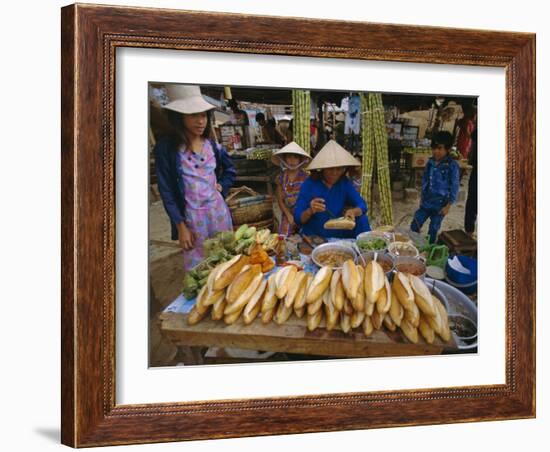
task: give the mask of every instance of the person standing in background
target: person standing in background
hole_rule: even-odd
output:
[[[478,195],[477,190],[477,163],[478,155],[477,130],[474,130],[471,137],[472,141],[472,147],[468,159],[472,169],[469,180],[467,200],[465,210],[465,216],[464,225],[465,231],[468,235],[473,236],[475,229],[477,217],[477,199]]]
[[[272,163],[282,169],[275,179],[276,187],[276,197],[281,213],[281,219],[278,230],[278,233],[285,236],[291,235],[297,232],[297,227],[294,218],[294,210],[301,187],[308,175],[303,168],[311,159],[307,152],[295,142],[291,142],[272,155]]]
[[[263,142],[269,144],[275,144],[284,145],[286,140],[285,136],[283,135],[277,127],[275,119],[273,118],[266,120],[264,113],[258,112],[255,117],[256,121],[261,128]]]
[[[158,140],[154,149],[156,170],[159,192],[165,209],[171,224],[173,240],[178,240],[183,251],[184,269],[188,271],[198,264],[204,257],[202,243],[219,232],[232,230],[231,214],[224,198],[233,184],[236,174],[232,161],[226,150],[211,138],[211,120],[208,112],[215,107],[204,99],[198,86],[185,86],[177,85],[166,87],[170,102],[163,106],[172,127],[172,133]]]
[[[458,124],[459,126],[459,131],[457,139],[457,148],[464,159],[467,159],[472,146],[472,138],[471,136],[476,127],[477,112],[475,107],[467,104],[463,106],[464,116],[460,120]]]
[[[459,187],[459,164],[449,156],[453,140],[452,136],[449,132],[443,131],[437,133],[432,141],[432,156],[428,161],[425,168],[422,183],[421,201],[419,208],[415,213],[410,227],[412,231],[418,233],[429,217],[430,221],[429,230],[430,243],[435,243],[439,229],[444,218],[448,213],[452,204],[456,203]]]

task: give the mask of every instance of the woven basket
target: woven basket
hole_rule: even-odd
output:
[[[273,200],[271,196],[267,195],[262,195],[248,187],[244,186],[230,190],[229,196],[225,199],[231,213],[234,226],[245,224],[253,226],[256,223],[268,221],[273,221]]]

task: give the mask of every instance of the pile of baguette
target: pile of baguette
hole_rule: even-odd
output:
[[[260,265],[250,263],[248,256],[238,255],[229,261],[221,264],[212,271],[206,284],[198,295],[196,304],[189,314],[187,323],[194,325],[210,313],[212,320],[223,320],[227,324],[234,324],[241,316],[246,326],[259,317],[264,325],[272,321],[280,325],[287,321],[293,314],[299,318],[305,318],[308,330],[312,331],[321,326],[329,330],[338,329],[346,333],[352,329],[361,327],[367,337],[376,329],[386,328],[391,331],[401,330],[409,341],[417,344],[420,334],[427,343],[434,343],[436,333],[444,342],[448,342],[451,337],[447,314],[443,303],[431,293],[423,280],[413,275],[397,272],[391,285],[379,262],[372,261],[364,268],[350,260],[346,261],[341,270],[323,267],[314,275],[290,264],[273,272],[266,278]]]

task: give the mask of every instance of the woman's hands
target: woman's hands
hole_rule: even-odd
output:
[[[362,210],[359,208],[348,208],[348,209],[344,211],[344,217],[349,218],[353,220],[355,220],[355,218],[361,216],[362,214]]]
[[[215,186],[218,192],[222,192],[222,188],[223,189],[221,185],[218,183],[217,182]]]
[[[193,233],[187,226],[184,222],[177,224],[179,243],[181,247],[184,251],[188,251],[194,248],[194,242],[195,238]]]
[[[287,219],[290,226],[292,227],[296,224],[295,223],[294,217],[291,211],[287,209],[284,213]]]
[[[310,207],[312,214],[323,212],[326,210],[325,202],[324,199],[320,198],[314,198],[310,203]]]

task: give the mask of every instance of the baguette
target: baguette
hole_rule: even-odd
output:
[[[293,307],[299,294],[302,295],[304,288],[304,286],[307,282],[307,276],[304,271],[300,271],[296,273],[296,274],[293,280],[290,284],[290,286],[286,294],[285,299],[285,303],[287,307]]]
[[[411,324],[408,320],[404,319],[403,319],[401,323],[400,328],[408,340],[413,343],[418,343],[418,332],[417,328],[412,325]]]
[[[235,278],[241,271],[244,266],[248,264],[249,260],[248,256],[244,255],[238,255],[233,258],[227,262],[221,264],[217,267],[220,267],[216,273],[215,278],[213,282],[213,290],[222,290],[229,286]]]
[[[421,316],[418,328],[421,334],[427,343],[432,344],[434,341],[435,337],[435,333],[433,329],[431,328],[426,320],[425,316]]]
[[[349,260],[345,261],[341,271],[342,277],[342,282],[345,293],[348,299],[352,300],[356,298],[360,283],[360,276],[356,265],[351,259],[347,259]]]
[[[236,301],[228,305],[224,311],[224,315],[229,315],[240,310],[244,308],[251,299],[261,296],[256,294],[261,286],[263,280],[264,282],[263,275],[260,271],[253,279],[250,283],[237,299]],[[265,290],[265,285],[263,287]]]
[[[414,275],[409,274],[409,278],[414,294],[416,304],[421,311],[428,316],[434,317],[436,315],[435,308],[433,303],[432,296],[428,288],[422,279]]]
[[[414,293],[412,289],[410,281],[407,274],[401,272],[397,272],[394,277],[393,281],[392,288],[394,292],[397,296],[401,305],[402,305],[404,309],[412,309],[412,305],[415,305],[415,300]]]
[[[349,332],[351,328],[351,319],[350,315],[349,315],[344,312],[340,312],[340,326],[341,330],[345,333]]]
[[[277,298],[282,299],[284,298],[289,290],[291,285],[294,280],[297,273],[297,269],[294,265],[289,265],[280,270],[279,271],[275,281],[276,281],[276,294]]]
[[[190,325],[194,325],[201,321],[204,318],[208,312],[208,307],[205,311],[201,312],[199,312],[196,308],[196,304],[191,310],[188,315],[187,319],[187,323]]]
[[[367,302],[371,303],[376,303],[377,299],[381,292],[380,292],[384,287],[385,275],[383,269],[379,263],[373,260],[367,264],[365,271],[364,282],[365,294]]]
[[[357,269],[359,277],[359,284],[357,292],[357,296],[353,299],[351,299],[352,304],[355,311],[360,312],[365,312],[365,303],[364,280],[364,270],[362,266],[357,266]]]
[[[373,327],[372,320],[370,316],[365,316],[365,318],[363,321],[363,331],[365,336],[367,337],[371,335],[374,329]]]
[[[321,322],[322,318],[322,310],[318,310],[315,314],[307,316],[307,327],[309,331],[313,331],[318,327]]]
[[[308,290],[306,299],[306,303],[308,304],[312,303],[321,297],[331,282],[332,274],[333,273],[331,267],[325,266],[320,269],[314,277]]]
[[[262,275],[261,270],[261,266],[257,264],[249,266],[247,269],[242,270],[229,285],[226,294],[226,298],[229,304],[236,302],[237,300],[248,287],[251,283],[258,275]]]
[[[363,322],[365,318],[365,312],[363,311],[354,311],[352,315],[351,316],[351,328],[356,328],[360,326]]]

